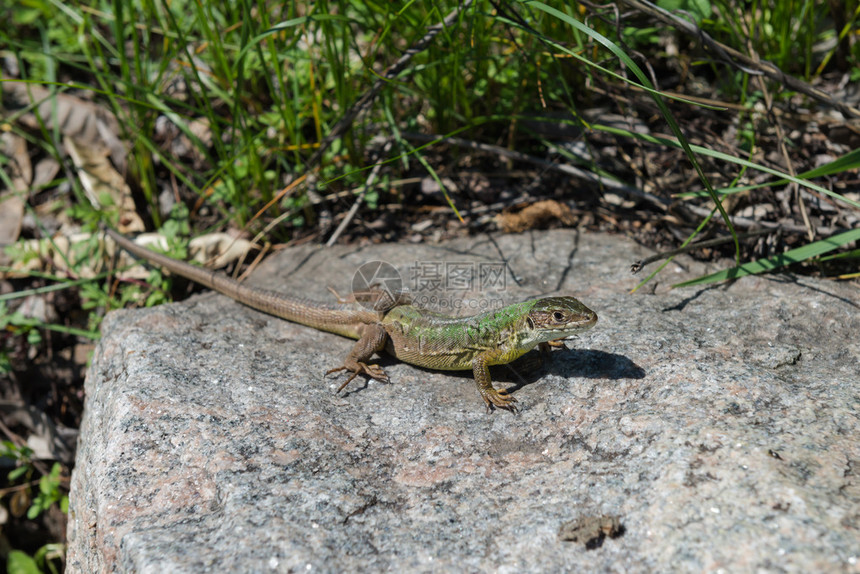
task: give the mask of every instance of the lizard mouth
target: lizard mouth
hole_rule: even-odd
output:
[[[583,332],[589,329],[594,326],[597,322],[597,318],[596,313],[589,318],[581,322],[573,328],[573,332],[568,332],[570,333],[565,336],[555,340],[560,341],[568,341],[573,340],[577,338],[579,333]]]
[[[565,337],[556,340],[559,341],[572,341],[578,339],[578,334],[572,334]]]

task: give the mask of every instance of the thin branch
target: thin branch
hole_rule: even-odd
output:
[[[326,243],[327,248],[332,246],[352,220],[360,207],[368,190],[374,185],[384,161],[379,161],[372,169],[364,185],[355,201],[347,214]],[[390,139],[384,146],[380,156],[384,158],[392,147],[393,141]]]
[[[735,241],[732,237],[727,236],[698,242],[689,244],[687,246],[664,252],[658,253],[645,259],[637,261],[631,265],[631,273],[636,274],[648,264],[677,255],[690,252],[700,248],[713,247]],[[773,233],[780,228],[768,228],[738,235],[738,240],[742,240],[761,235]]]
[[[308,169],[313,168],[336,139],[340,137],[347,131],[358,114],[368,107],[386,84],[395,79],[406,67],[413,57],[427,48],[431,42],[444,28],[451,27],[459,17],[462,12],[470,7],[474,0],[465,0],[461,5],[446,16],[442,22],[429,27],[427,33],[416,43],[411,47],[391,66],[376,81],[371,88],[356,101],[334,126],[328,136],[324,138],[315,152],[308,160],[306,164]]]
[[[645,200],[662,211],[668,211],[670,201],[637,188],[570,165],[556,163],[540,158],[497,146],[459,138],[404,132],[403,137],[414,140],[421,141],[443,142],[462,147],[479,150],[516,160],[529,162],[538,165],[595,183],[618,192]]]
[[[791,223],[755,220],[740,216],[732,215],[730,217],[733,226],[744,229],[761,227],[773,230],[779,229],[786,233],[806,235],[808,230],[805,226]],[[684,208],[697,215],[704,217],[708,216],[712,211],[707,208],[685,203]],[[836,232],[835,229],[828,227],[820,227],[815,230],[822,236],[827,236]]]
[[[819,101],[827,103],[849,117],[860,118],[860,110],[850,105],[835,99],[828,94],[800,80],[781,71],[776,65],[764,60],[758,61],[714,39],[703,30],[695,23],[682,18],[659,7],[646,0],[618,0],[622,3],[646,13],[690,36],[700,39],[705,46],[715,52],[723,61],[732,66],[754,75],[761,74],[785,86],[789,89],[800,92]]]

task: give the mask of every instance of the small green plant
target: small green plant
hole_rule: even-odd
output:
[[[41,334],[38,329],[42,322],[35,319],[29,318],[19,311],[9,312],[8,306],[4,302],[0,301],[0,330],[10,329],[26,334],[28,343],[32,346],[38,345],[42,339]]]
[[[42,476],[39,481],[39,492],[35,497],[31,506],[27,513],[27,517],[32,520],[48,509],[56,503],[59,504],[60,509],[64,514],[68,512],[68,496],[62,493],[60,489],[61,480],[60,476],[62,469],[61,465],[57,462],[55,462],[49,474]]]
[[[16,467],[7,474],[8,483],[23,482],[20,486],[15,487],[10,506],[13,510],[17,506],[26,506],[28,499],[30,506],[25,515],[32,521],[56,503],[64,514],[68,512],[68,497],[61,489],[62,480],[61,476],[62,470],[60,463],[54,463],[49,473],[42,475],[38,482],[39,490],[35,497],[29,499],[29,483],[37,470],[32,460],[34,451],[25,445],[17,445],[10,441],[1,441],[0,446],[0,458],[7,458],[15,461]],[[11,550],[7,556],[7,572],[11,574],[42,574],[46,572],[57,574],[62,571],[62,562],[65,548],[63,544],[51,543],[43,546],[37,550],[33,556],[19,550]]]
[[[65,549],[64,545],[54,543],[45,545],[38,549],[32,557],[24,552],[17,550],[10,551],[7,557],[7,574],[43,574],[48,571],[51,574],[58,574],[63,571],[61,565]]]
[[[2,441],[0,444],[0,458],[9,458],[16,462],[17,466],[7,476],[8,482],[13,482],[28,472],[32,472],[31,463],[31,458],[34,451],[25,445],[19,446],[10,441]]]
[[[68,497],[60,491],[62,467],[59,462],[55,462],[50,472],[39,479],[39,492],[33,499],[26,516],[31,520],[36,518],[43,512],[50,508],[53,504],[58,503],[62,512],[66,513],[68,508]],[[3,441],[0,445],[0,458],[10,458],[16,462],[16,467],[7,474],[8,483],[13,483],[21,479],[28,482],[36,471],[32,461],[33,450],[25,445],[19,446],[10,441]]]

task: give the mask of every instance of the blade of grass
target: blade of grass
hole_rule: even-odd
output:
[[[639,289],[646,284],[671,262],[674,258],[674,256],[670,256],[630,291],[631,294],[636,292]],[[715,209],[712,209],[709,215],[703,219],[693,234],[690,235],[682,244],[679,249],[683,249],[689,245],[694,237],[699,234],[711,220],[716,211]]]
[[[664,100],[663,95],[656,91],[648,76],[641,69],[620,47],[606,37],[563,12],[539,2],[527,0],[523,0],[524,4],[534,7],[563,21],[580,32],[589,36],[609,50],[633,72],[644,87],[649,88],[649,92],[700,178],[720,213],[734,241],[736,262],[740,263],[740,244],[735,230],[727,213],[723,207],[719,198],[696,158],[690,145]],[[584,62],[588,62],[569,50],[563,50]]]
[[[766,272],[795,263],[803,261],[821,254],[831,251],[854,241],[860,240],[860,229],[854,229],[833,236],[786,252],[774,257],[755,261],[730,268],[705,276],[673,285],[672,288],[677,288],[708,284],[730,279],[734,279],[748,275]]]
[[[28,276],[37,276],[54,280],[60,282],[55,284],[37,288],[21,290],[1,295],[0,296],[0,302],[15,299],[67,289],[102,279],[110,275],[110,273],[102,273],[93,277],[74,280],[68,280],[50,275],[46,274],[38,274],[30,272]],[[0,273],[15,273],[16,271],[11,267],[0,267]]]
[[[797,178],[804,179],[808,179],[841,173],[843,172],[860,168],[860,149],[856,149],[840,157],[833,161],[814,169],[797,174]],[[789,182],[786,178],[753,185],[716,189],[717,193],[721,195],[728,195],[761,188],[763,187],[783,185]],[[703,190],[698,191],[675,194],[675,197],[683,198],[696,197],[703,197],[707,196],[707,192]]]
[[[849,259],[860,258],[860,249],[855,249],[850,251],[832,255],[826,257],[822,257],[820,260],[822,262],[841,259]]]
[[[856,207],[860,209],[860,203],[799,177],[790,175],[775,169],[740,158],[692,144],[691,148],[700,154],[772,174],[787,181],[793,182]],[[641,134],[614,127],[595,124],[593,129],[598,129],[643,140],[648,142],[680,148],[681,144],[670,139],[646,134]]]

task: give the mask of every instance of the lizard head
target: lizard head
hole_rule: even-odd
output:
[[[526,323],[531,333],[529,338],[538,343],[567,339],[594,326],[598,319],[597,314],[574,297],[553,297],[537,300],[526,317]]]

